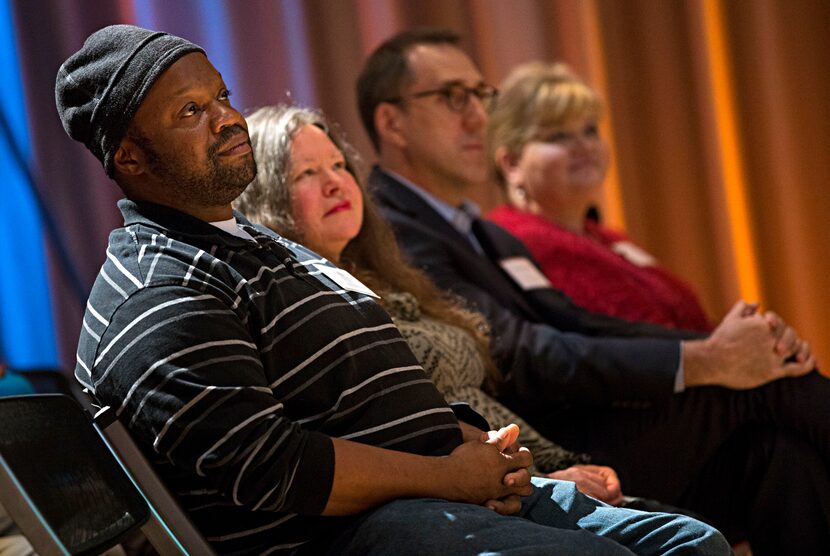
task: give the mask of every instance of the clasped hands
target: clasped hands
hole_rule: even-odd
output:
[[[527,448],[520,447],[518,441],[520,429],[517,425],[511,424],[494,431],[485,432],[461,422],[465,443],[454,451],[452,455],[483,457],[475,466],[475,472],[467,469],[465,479],[480,481],[486,477],[489,483],[488,488],[493,489],[498,493],[485,495],[469,492],[464,498],[468,501],[481,504],[503,515],[516,514],[521,508],[521,498],[533,492],[528,468],[532,463],[532,456]],[[620,482],[614,470],[610,467],[594,465],[575,465],[565,469],[548,474],[548,478],[575,482],[579,491],[611,505],[619,505],[623,500]],[[493,479],[498,479],[498,485],[493,485]],[[472,488],[480,490],[482,486],[478,485]]]
[[[518,445],[519,427],[513,423],[495,431],[485,432],[461,422],[465,442],[456,448],[450,456],[450,461],[456,463],[451,468],[456,475],[454,486],[458,490],[457,499],[472,503],[483,505],[503,515],[517,514],[521,507],[521,497],[531,494],[533,488],[530,481],[531,476],[529,468],[534,461],[529,450]]]
[[[701,342],[705,355],[704,365],[687,367],[686,386],[718,385],[733,389],[751,389],[781,378],[801,376],[815,369],[817,364],[808,342],[800,338],[794,329],[786,324],[780,316],[770,311],[761,313],[757,309],[757,305],[739,301],[732,308],[709,337]]]
[[[532,455],[526,447],[520,447],[518,441],[520,430],[516,424],[510,424],[496,431],[488,431],[483,434],[481,440],[487,444],[493,445],[503,454],[512,456],[523,455],[529,458],[527,465],[510,472],[505,475],[502,481],[504,485],[517,491],[500,498],[487,500],[484,505],[500,514],[508,515],[517,513],[521,508],[521,497],[529,495],[533,488],[530,482],[531,475],[528,468],[532,465]],[[519,460],[521,458],[517,457],[513,459]]]

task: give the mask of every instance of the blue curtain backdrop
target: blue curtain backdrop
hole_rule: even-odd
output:
[[[0,301],[0,356],[14,368],[57,367],[58,359],[45,260],[41,217],[30,179],[30,148],[25,105],[14,36],[14,29],[9,0],[0,0],[0,79],[5,91],[0,97],[0,175],[2,179],[3,200],[0,204]]]

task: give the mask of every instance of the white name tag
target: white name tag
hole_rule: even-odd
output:
[[[513,257],[504,259],[498,263],[523,290],[527,290],[547,288],[552,288],[551,284],[548,280],[531,261],[524,257]]]
[[[615,252],[635,265],[641,267],[655,266],[657,262],[655,258],[643,249],[628,241],[620,241],[611,245],[611,250]]]
[[[318,264],[313,265],[323,274],[339,286],[345,290],[363,294],[371,296],[380,300],[380,297],[356,278],[348,272],[342,269]]]

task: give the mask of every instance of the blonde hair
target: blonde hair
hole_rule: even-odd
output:
[[[518,156],[526,144],[539,136],[542,131],[562,125],[571,119],[587,117],[600,118],[603,106],[599,95],[563,63],[550,63],[535,61],[517,66],[505,79],[499,87],[499,93],[490,116],[488,131],[488,153],[491,166],[500,183],[504,184],[504,178],[495,157],[497,149],[504,147],[509,155]]]

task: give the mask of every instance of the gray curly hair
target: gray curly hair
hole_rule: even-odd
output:
[[[347,170],[357,179],[358,155],[327,122],[323,114],[314,109],[285,105],[261,107],[246,117],[250,137],[258,171],[255,179],[233,203],[233,207],[252,221],[263,225],[295,241],[302,242],[302,230],[297,227],[290,211],[291,205],[291,149],[296,133],[306,125],[314,125],[325,131],[332,141],[344,155]]]

